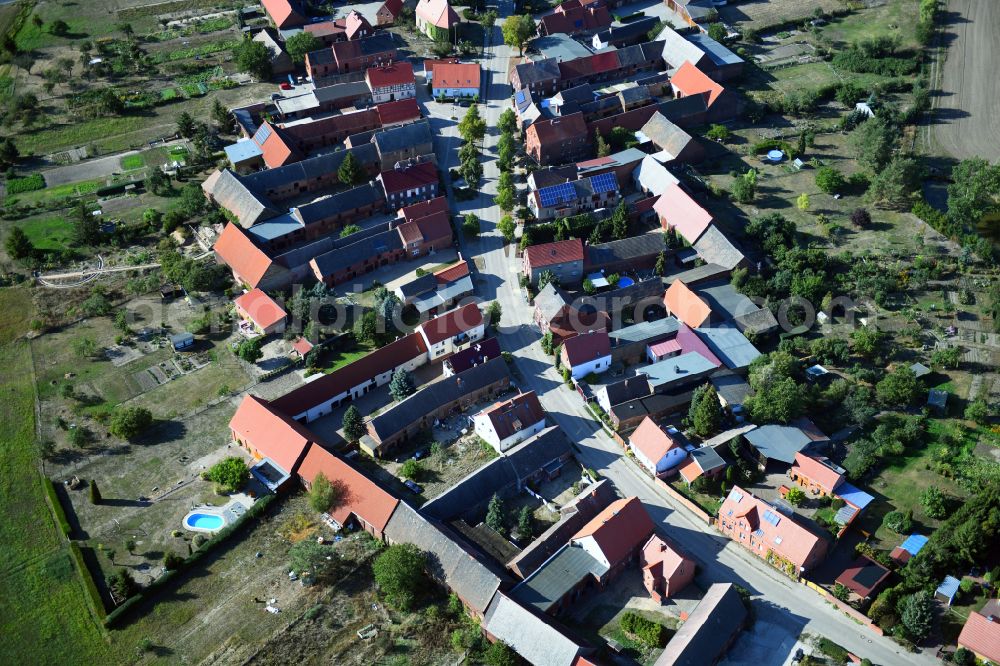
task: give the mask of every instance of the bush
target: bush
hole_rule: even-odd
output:
[[[847,663],[848,658],[848,653],[846,649],[830,640],[822,636],[817,643],[818,649],[824,654],[832,659],[839,664]]]
[[[184,558],[180,555],[171,551],[167,551],[163,557],[163,564],[166,570],[178,570],[184,563]]]
[[[47,498],[56,521],[64,535],[69,536],[72,531],[67,519],[64,509],[60,501],[52,481],[48,477],[44,477],[44,485]]]
[[[883,517],[882,525],[900,534],[908,533],[912,527],[912,519],[911,512],[891,511]]]
[[[8,195],[14,195],[42,189],[46,187],[45,179],[41,174],[35,173],[26,177],[20,178],[14,178],[6,180],[6,190]]]
[[[424,570],[427,560],[427,555],[412,544],[397,544],[389,547],[378,556],[373,565],[373,570],[376,582],[388,599],[404,610],[410,607],[423,586],[424,580]]]
[[[116,409],[111,418],[109,429],[112,435],[124,439],[133,439],[150,426],[153,422],[152,414],[147,408],[135,406],[133,407],[120,407]]]
[[[207,471],[206,476],[207,479],[221,485],[223,489],[229,492],[235,492],[241,488],[245,483],[249,473],[248,467],[242,458],[234,457],[228,457],[214,465]]]
[[[665,645],[667,638],[667,631],[666,627],[632,612],[626,612],[622,617],[620,621],[620,627],[624,631],[635,636],[651,647],[657,648]]]

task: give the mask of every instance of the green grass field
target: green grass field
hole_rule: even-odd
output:
[[[21,289],[1,289],[0,310],[6,313],[0,325],[0,390],[4,397],[4,409],[0,411],[0,427],[5,434],[0,440],[0,586],[5,591],[0,597],[0,663],[110,663],[109,652],[100,629],[87,608],[84,589],[69,558],[67,546],[59,534],[45,500],[35,439],[34,396],[31,354],[28,345],[17,337],[27,330],[32,310],[29,292]]]
[[[66,217],[58,216],[59,217],[27,218],[16,222],[16,226],[25,231],[34,246],[41,250],[48,250],[59,251],[70,248],[73,244],[73,225]]]
[[[142,129],[150,123],[150,119],[142,116],[124,116],[89,120],[69,125],[56,125],[37,130],[19,133],[15,139],[22,154],[30,153],[38,155],[50,153],[63,149],[91,143],[95,143],[107,152],[114,152],[130,148],[136,141],[128,137],[127,133],[134,132]]]
[[[142,154],[133,154],[121,158],[121,166],[123,170],[128,171],[144,168],[145,164]]]

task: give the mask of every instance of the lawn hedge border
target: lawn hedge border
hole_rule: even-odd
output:
[[[50,478],[43,476],[43,483],[47,500],[53,515],[60,529],[67,538],[71,535],[72,529],[69,523],[63,507],[56,490],[54,484]]]
[[[233,523],[225,527],[209,539],[199,548],[187,557],[177,569],[166,571],[151,583],[136,594],[128,599],[108,614],[104,621],[105,627],[112,627],[120,623],[137,606],[146,600],[151,599],[164,589],[171,580],[198,562],[233,535],[243,530],[254,519],[261,515],[272,504],[276,501],[278,495],[270,494],[259,499],[243,514]]]
[[[105,620],[107,613],[104,601],[97,587],[90,570],[85,561],[80,547],[75,541],[69,541],[69,548],[71,556],[88,596],[90,609],[96,619],[100,622]]]

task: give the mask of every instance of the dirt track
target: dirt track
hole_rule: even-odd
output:
[[[991,161],[1000,160],[1000,115],[997,110],[1000,99],[1000,86],[998,76],[1000,72],[1000,50],[996,50],[996,40],[1000,30],[1000,2],[993,0],[952,0],[947,4],[946,15],[949,20],[942,36],[949,46],[941,77],[941,94],[934,115],[936,123],[934,135],[940,149],[958,159],[979,155]]]

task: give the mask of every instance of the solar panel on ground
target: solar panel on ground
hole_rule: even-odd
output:
[[[616,175],[612,172],[591,176],[591,183],[594,193],[602,193],[616,191],[618,190],[618,185]]]

